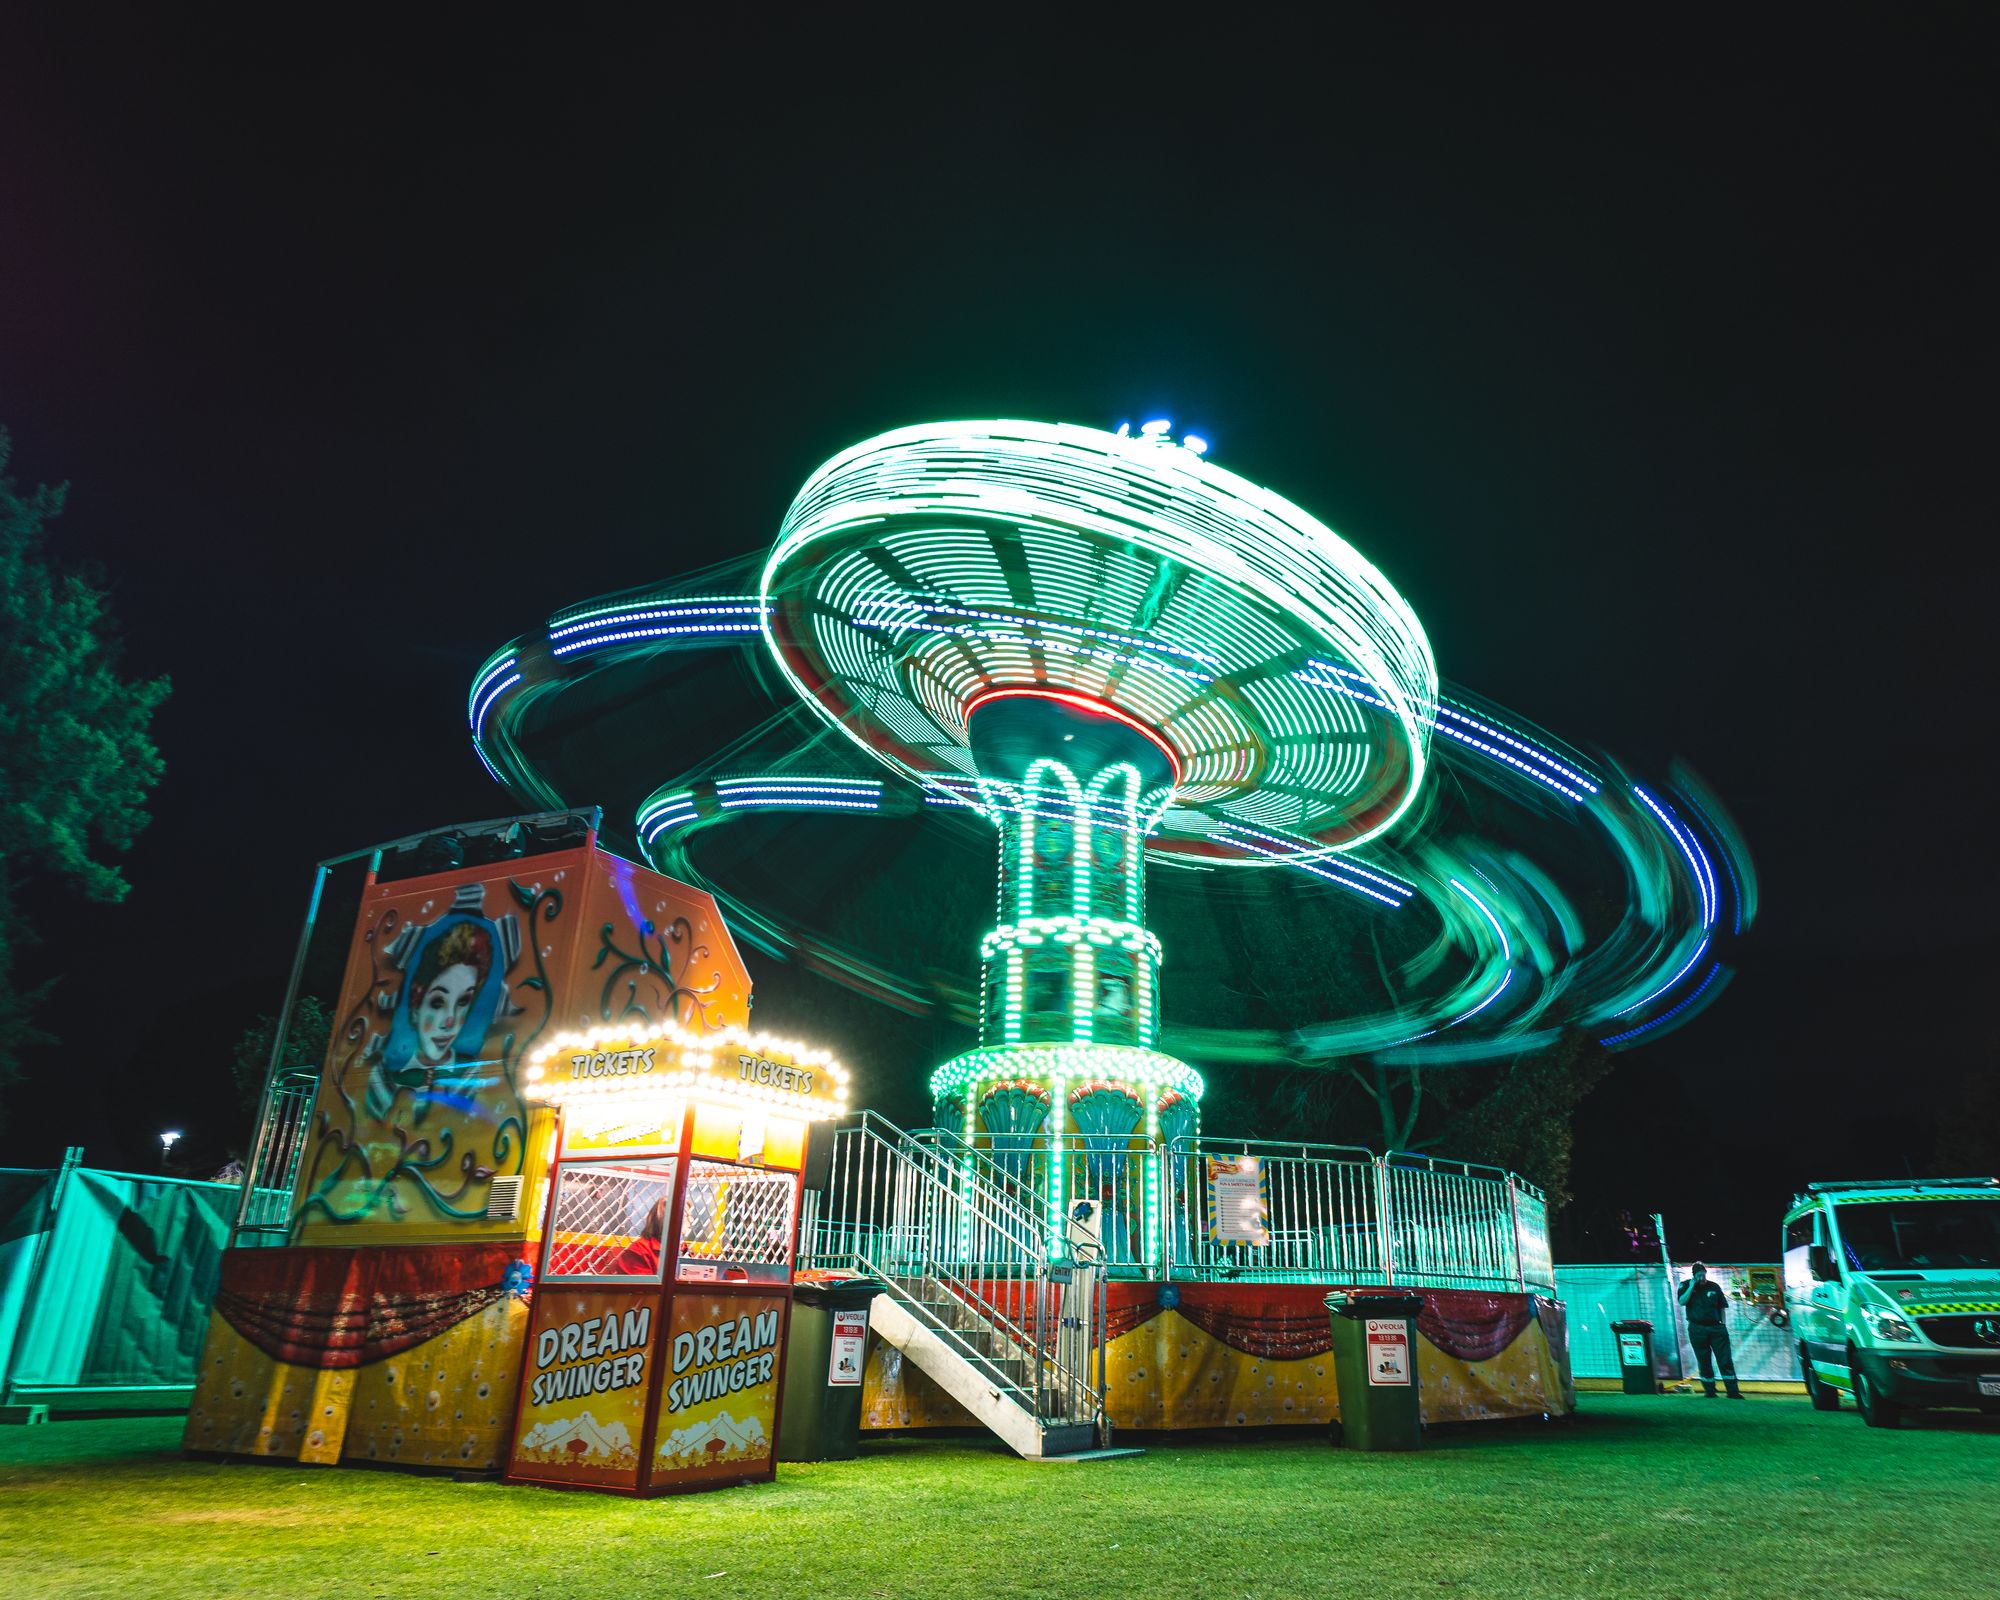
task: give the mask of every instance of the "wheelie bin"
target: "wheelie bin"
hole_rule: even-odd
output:
[[[1617,1343],[1618,1361],[1623,1391],[1628,1394],[1658,1394],[1661,1387],[1655,1375],[1652,1345],[1653,1324],[1645,1320],[1614,1321],[1610,1326]]]
[[[854,1279],[795,1283],[777,1451],[781,1463],[853,1459],[858,1453],[863,1371],[869,1308],[879,1290],[870,1280]]]
[[[1424,1306],[1423,1296],[1405,1291],[1363,1291],[1330,1293],[1323,1302],[1331,1316],[1336,1384],[1341,1415],[1334,1437],[1348,1448],[1363,1450],[1410,1450],[1420,1447],[1422,1428],[1416,1360],[1416,1318]]]

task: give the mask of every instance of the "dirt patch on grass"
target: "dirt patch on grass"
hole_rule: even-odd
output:
[[[256,1525],[278,1527],[290,1527],[324,1520],[323,1516],[311,1512],[287,1508],[217,1508],[207,1510],[163,1513],[150,1520],[165,1524]]]

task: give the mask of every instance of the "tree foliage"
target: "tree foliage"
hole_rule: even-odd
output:
[[[1572,1117],[1576,1109],[1610,1069],[1611,1055],[1582,1029],[1566,1028],[1548,1048],[1521,1055],[1482,1079],[1475,1097],[1466,1097],[1434,1138],[1439,1154],[1506,1168],[1536,1184],[1546,1193],[1552,1212],[1568,1203],[1573,1147]]]
[[[317,1071],[327,1056],[332,1026],[332,1013],[318,998],[303,994],[295,1001],[286,1031],[282,1068],[289,1071]],[[232,1055],[231,1070],[242,1105],[253,1113],[260,1103],[278,1025],[277,1016],[263,1014],[241,1036]]]
[[[1996,1073],[1989,1046],[1983,1057],[1976,1055],[1961,1064],[1955,1083],[1948,1083],[1942,1094],[1933,1169],[1937,1174],[1949,1176],[1984,1176],[2000,1174],[2000,1073]]]
[[[128,849],[147,821],[147,799],[163,768],[150,734],[151,718],[170,690],[166,678],[137,681],[120,676],[118,643],[107,596],[86,573],[59,569],[45,550],[46,526],[63,508],[64,488],[43,486],[23,495],[8,474],[12,441],[0,429],[0,1088],[17,1075],[20,1050],[46,1037],[33,1029],[30,1016],[40,991],[24,991],[14,982],[14,957],[33,937],[21,918],[16,888],[32,876],[52,877],[103,903],[122,900],[129,887],[113,858]]]
[[[1590,1034],[1569,1028],[1543,1048],[1498,1061],[1451,1064],[1376,1059],[1373,1054],[1303,1060],[1291,1044],[1297,1032],[1327,1018],[1389,1011],[1403,1001],[1397,973],[1412,951],[1387,943],[1376,919],[1355,919],[1332,897],[1304,893],[1281,879],[1240,900],[1244,914],[1223,925],[1222,938],[1241,963],[1230,991],[1237,1013],[1225,1019],[1271,1040],[1269,1058],[1227,1082],[1213,1082],[1205,1124],[1263,1136],[1416,1151],[1504,1167],[1539,1185],[1557,1209],[1568,1200],[1573,1112],[1609,1069],[1610,1057]]]
[[[1385,1066],[1366,1055],[1305,1061],[1291,1055],[1291,1036],[1329,1018],[1383,1013],[1401,1003],[1392,966],[1410,952],[1385,949],[1375,918],[1356,919],[1333,896],[1305,893],[1288,879],[1272,879],[1231,905],[1242,913],[1230,919],[1226,936],[1242,963],[1235,987],[1242,1004],[1241,1021],[1284,1041],[1285,1057],[1258,1072],[1261,1086],[1250,1109],[1257,1134],[1367,1146],[1379,1150],[1414,1148],[1440,1103],[1430,1089],[1437,1075],[1420,1066]]]

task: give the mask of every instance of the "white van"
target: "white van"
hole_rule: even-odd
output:
[[[1850,1392],[1868,1425],[1894,1427],[1906,1411],[1941,1406],[1969,1406],[2000,1413],[2000,1178],[1810,1184],[1786,1212],[1783,1234],[1784,1297],[1807,1388],[1816,1410],[1836,1410],[1842,1392]]]

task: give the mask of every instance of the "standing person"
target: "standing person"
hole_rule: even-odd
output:
[[[1744,1399],[1739,1387],[1726,1322],[1727,1295],[1720,1285],[1708,1278],[1705,1263],[1696,1262],[1678,1298],[1685,1310],[1689,1341],[1696,1355],[1706,1398],[1716,1398],[1715,1370],[1719,1366],[1730,1399]]]

